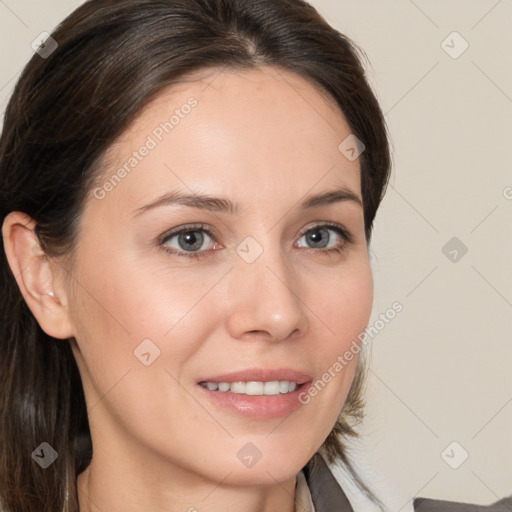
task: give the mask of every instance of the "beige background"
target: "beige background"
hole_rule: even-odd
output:
[[[404,308],[372,341],[367,416],[361,430],[364,438],[354,446],[354,461],[392,511],[410,510],[413,495],[487,503],[512,493],[512,271],[512,180],[510,147],[512,142],[512,0],[453,1],[427,0],[370,1],[366,0],[312,0],[312,4],[337,28],[356,41],[365,51],[371,64],[368,70],[389,124],[394,150],[394,174],[376,223],[372,252],[375,283],[374,310],[370,325],[397,300]],[[2,114],[18,73],[32,54],[31,43],[42,31],[50,32],[60,20],[82,2],[65,0],[0,0],[0,110]],[[464,256],[459,249],[454,263],[441,250],[453,236],[468,248]],[[470,46],[457,58],[452,58],[445,49],[454,56],[464,47],[464,39]],[[457,469],[451,468],[460,462],[465,451],[470,455]]]

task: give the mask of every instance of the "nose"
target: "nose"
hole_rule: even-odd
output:
[[[305,302],[304,292],[301,281],[296,271],[287,263],[279,250],[265,250],[252,264],[242,260],[237,261],[234,268],[231,272],[229,313],[227,324],[228,330],[233,338],[244,340],[261,340],[275,342],[295,338],[305,334],[308,327],[307,306]]]

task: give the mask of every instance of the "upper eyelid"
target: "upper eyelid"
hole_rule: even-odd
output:
[[[171,230],[159,237],[159,242],[162,243],[171,238],[184,232],[203,231],[207,233],[212,239],[216,241],[215,229],[205,224],[188,224]],[[313,221],[314,223],[303,228],[300,232],[298,236],[300,238],[310,230],[320,227],[336,230],[340,230],[342,235],[346,237],[347,242],[352,242],[353,238],[352,234],[344,225],[329,221]]]
[[[319,227],[323,227],[342,230],[340,231],[344,232],[349,237],[350,233],[347,228],[343,225],[335,222],[323,221],[318,221],[313,224],[308,226],[301,230],[300,235],[301,237],[308,231]]]

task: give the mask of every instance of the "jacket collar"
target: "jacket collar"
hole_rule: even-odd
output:
[[[348,499],[327,465],[321,455],[316,453],[303,469],[303,472],[310,491],[313,503],[315,508],[315,512],[354,512],[352,507]]]
[[[313,457],[302,470],[308,486],[316,512],[354,512],[351,504],[327,465],[322,456],[317,453]],[[464,503],[451,502],[421,498],[414,499],[414,508],[415,512],[508,512],[512,512],[512,495],[488,506],[482,506]]]

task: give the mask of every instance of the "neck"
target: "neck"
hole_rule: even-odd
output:
[[[77,487],[79,512],[97,512],[102,509],[111,512],[138,512],[145,509],[154,512],[224,512],[228,510],[243,510],[247,512],[294,512],[296,476],[284,482],[273,481],[270,485],[249,486],[229,484],[230,474],[220,475],[217,482],[188,471],[166,461],[158,463],[156,457],[134,456],[132,449],[127,456],[118,449],[112,450],[95,443],[95,450],[91,463],[87,469],[77,477]]]

